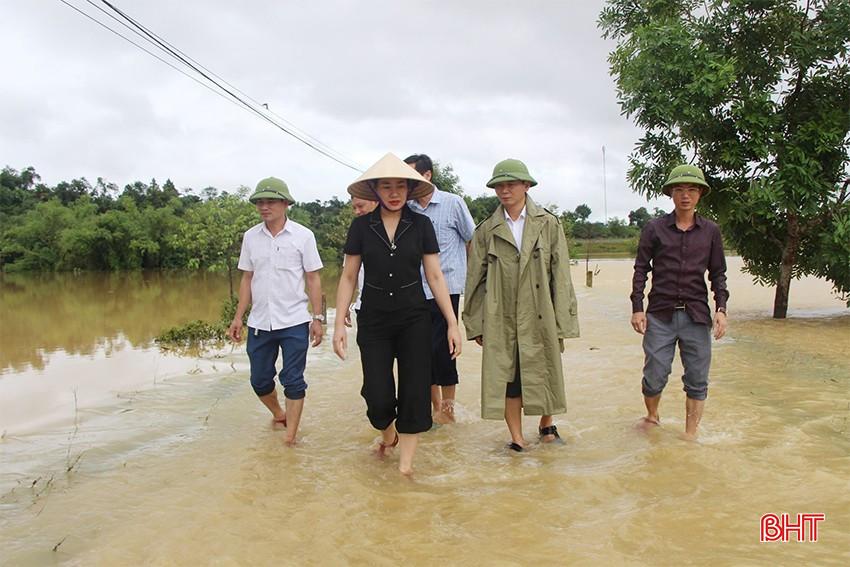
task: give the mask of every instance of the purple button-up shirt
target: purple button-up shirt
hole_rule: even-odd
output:
[[[713,291],[716,308],[725,308],[729,294],[726,285],[726,265],[721,234],[718,225],[696,214],[695,223],[689,230],[683,231],[676,227],[675,213],[670,214],[651,221],[642,230],[635,262],[631,299],[633,312],[643,312],[644,291],[649,271],[653,273],[647,311],[669,321],[676,306],[684,305],[687,313],[694,322],[709,325],[711,321],[705,278],[706,270]]]

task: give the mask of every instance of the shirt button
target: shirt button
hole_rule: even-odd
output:
[[[389,273],[389,277],[393,277],[393,274],[391,273]]]
[[[394,256],[394,253],[390,253],[389,256],[392,257]]]
[[[389,296],[393,296],[393,292],[389,292]]]

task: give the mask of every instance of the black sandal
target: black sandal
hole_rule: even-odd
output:
[[[524,447],[514,442],[510,442],[507,446],[508,449],[517,452],[522,452],[525,450]]]
[[[547,443],[554,443],[563,444],[564,442],[561,438],[559,434],[555,425],[550,425],[550,426],[539,428],[539,436],[542,442]],[[549,435],[554,436],[554,439],[550,441],[543,441],[543,438]]]

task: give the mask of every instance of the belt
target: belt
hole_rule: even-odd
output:
[[[686,304],[682,303],[676,305],[672,308],[675,310],[685,310],[686,308]]]

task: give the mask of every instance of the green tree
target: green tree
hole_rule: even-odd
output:
[[[491,215],[495,211],[499,204],[499,199],[495,195],[492,194],[488,195],[482,195],[473,199],[467,196],[464,198],[476,224],[480,223]]]
[[[187,255],[186,266],[193,269],[227,270],[230,289],[230,299],[234,300],[233,275],[237,266],[243,234],[247,229],[259,222],[255,207],[245,199],[249,188],[243,187],[234,194],[223,193],[189,209],[184,217],[186,221],[173,236],[175,246],[186,250]]]
[[[850,0],[739,0],[729,1],[661,0],[609,0],[598,21],[605,37],[618,42],[609,59],[623,112],[645,131],[630,159],[629,180],[634,190],[646,196],[657,196],[665,174],[675,163],[692,162],[703,168],[714,191],[703,200],[701,209],[718,219],[757,283],[776,286],[773,317],[786,317],[791,278],[808,275],[827,278],[850,304],[850,203],[848,199],[848,150],[850,146]]]
[[[647,211],[646,207],[639,207],[638,209],[631,211],[628,216],[629,221],[629,225],[641,229],[652,219],[652,215]]]
[[[432,182],[442,191],[446,191],[463,196],[464,192],[461,186],[459,176],[455,173],[451,164],[442,165],[438,162],[434,161],[433,166]]]
[[[588,219],[592,212],[591,208],[585,204],[580,204],[575,208],[574,212],[576,219],[582,222],[587,222]]]

